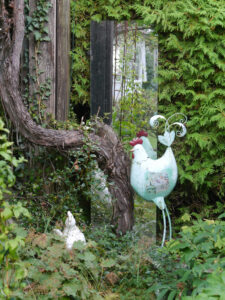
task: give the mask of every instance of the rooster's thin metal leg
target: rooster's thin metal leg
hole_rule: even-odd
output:
[[[166,234],[166,221],[165,212],[163,208],[162,212],[163,216],[163,227],[164,225],[163,234],[161,246],[162,248],[164,246]]]
[[[169,228],[169,240],[173,239],[172,238],[172,229],[171,220],[169,212],[167,208],[167,205],[165,208],[168,220]]]

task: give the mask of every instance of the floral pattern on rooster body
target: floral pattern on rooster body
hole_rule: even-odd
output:
[[[157,194],[157,193],[165,191],[169,188],[169,177],[167,173],[162,172],[160,173],[150,172],[146,174],[146,188],[149,193]]]
[[[139,195],[146,200],[155,202],[157,197],[166,197],[173,189],[176,183],[178,175],[177,167],[174,155],[171,146],[167,148],[163,156],[158,159],[153,159],[149,158],[139,139],[134,141],[133,149],[134,157],[132,161],[131,172],[131,184],[135,191]]]

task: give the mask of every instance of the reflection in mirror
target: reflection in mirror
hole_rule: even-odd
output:
[[[122,140],[127,138],[132,139],[136,133],[131,129],[141,129],[148,130],[149,128],[148,120],[157,110],[157,83],[156,79],[157,75],[158,51],[158,41],[157,37],[152,30],[137,22],[130,22],[125,21],[121,23],[115,23],[114,30],[113,57],[113,89],[112,94],[114,115],[113,116],[113,126],[118,132]]]
[[[92,191],[91,215],[91,220],[92,224],[96,227],[100,227],[105,224],[109,224],[111,220],[112,216],[112,198],[107,185],[107,178],[102,170],[100,169],[96,166],[96,170],[93,170],[94,182],[93,180],[92,188],[91,193]]]
[[[102,114],[106,112],[111,114],[112,107],[112,125],[114,129],[118,134],[125,148],[130,151],[129,142],[136,136],[137,132],[142,129],[148,132],[148,136],[153,147],[156,151],[157,140],[148,123],[151,116],[157,112],[157,83],[156,79],[157,75],[158,55],[158,39],[153,30],[147,27],[138,21],[132,22],[123,21],[119,23],[111,21],[104,21],[100,23],[94,22],[91,23],[91,108],[92,114],[96,114],[99,109]],[[136,197],[135,200],[135,216],[139,221],[139,228],[136,227],[137,231],[150,237],[155,239],[156,217],[156,210],[154,205]],[[92,223],[98,226],[109,223],[110,214],[112,213],[112,207],[111,200],[107,195],[107,189],[104,188],[104,182],[100,180],[103,176],[98,171],[95,175],[99,182],[100,195],[96,197],[96,201],[92,201]],[[107,201],[102,201],[102,199],[107,199]]]
[[[123,21],[125,22],[115,23],[114,28],[113,53],[113,72],[112,89],[113,117],[112,124],[114,128],[118,133],[125,147],[129,150],[129,141],[133,139],[140,130],[144,130],[148,132],[148,137],[155,151],[156,150],[157,140],[155,135],[151,130],[148,122],[151,116],[157,112],[157,94],[158,90],[156,78],[157,78],[158,54],[158,39],[153,30],[142,23],[137,21],[133,22]],[[141,228],[135,228],[139,231],[154,239],[156,231],[156,209],[154,204],[145,201],[135,196],[135,217],[141,219],[137,224],[141,224]]]

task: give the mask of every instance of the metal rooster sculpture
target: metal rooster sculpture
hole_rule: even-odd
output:
[[[171,146],[175,138],[175,135],[182,137],[186,134],[186,128],[184,124],[187,120],[186,115],[180,114],[185,118],[179,121],[181,122],[175,122],[169,125],[169,120],[180,113],[176,113],[167,119],[160,115],[153,116],[150,120],[150,125],[156,128],[159,124],[158,120],[162,119],[166,121],[165,126],[165,131],[163,137],[162,135],[158,136],[159,142],[168,147],[162,157],[157,159],[157,155],[147,137],[147,133],[142,130],[137,134],[137,138],[132,140],[129,144],[133,146],[132,152],[133,152],[132,158],[131,175],[131,185],[137,194],[146,200],[154,202],[161,211],[162,209],[164,227],[161,247],[164,246],[166,234],[166,220],[165,211],[168,219],[169,229],[169,240],[172,236],[172,229],[170,216],[166,205],[164,199],[175,187],[178,175],[177,165]],[[169,129],[172,125],[180,126],[181,130],[176,132]]]

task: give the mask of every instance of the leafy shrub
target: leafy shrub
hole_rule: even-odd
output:
[[[149,132],[151,141],[154,146],[156,145],[156,139],[153,132],[149,131],[149,125],[148,123],[149,115],[154,114],[150,108],[150,101],[142,94],[137,95],[133,96],[130,92],[122,98],[118,104],[113,110],[113,128],[117,133],[121,139],[123,145],[126,150],[130,149],[129,143],[136,135],[141,129],[143,129]]]
[[[41,232],[46,232],[54,226],[56,221],[60,220],[65,216],[67,211],[71,210],[73,213],[76,206],[76,218],[78,221],[82,218],[78,206],[79,206],[77,192],[73,179],[73,167],[72,156],[71,161],[67,158],[54,151],[46,151],[46,149],[39,149],[39,155],[32,155],[29,159],[30,168],[28,168],[28,164],[24,164],[21,168],[17,170],[18,177],[14,190],[16,200],[19,196],[22,199],[23,205],[29,209],[32,213],[32,224],[28,223],[24,220],[24,225],[32,227]]]
[[[21,216],[30,217],[30,215],[27,210],[27,209],[22,206],[21,201],[14,205],[10,205],[8,202],[4,201],[1,206],[0,219],[0,226],[1,230],[0,235],[0,269],[1,273],[0,282],[0,288],[1,292],[0,297],[4,297],[4,299],[11,299],[11,297],[22,295],[20,291],[25,284],[23,281],[27,274],[27,268],[26,263],[22,261],[20,257],[19,252],[25,245],[26,230],[18,226],[15,222],[11,223],[12,218],[16,220]]]
[[[0,200],[4,199],[3,198],[3,194],[5,193],[9,193],[9,192],[8,188],[12,186],[13,185],[15,181],[15,177],[13,173],[12,167],[17,167],[19,163],[23,162],[22,158],[18,160],[14,157],[12,156],[12,152],[10,149],[10,145],[11,147],[13,143],[8,141],[7,137],[8,131],[4,126],[4,124],[1,118],[0,119]]]
[[[147,291],[147,283],[153,280],[148,275],[144,281],[142,277],[152,265],[152,261],[148,254],[149,241],[142,240],[139,245],[134,246],[138,239],[133,233],[129,233],[124,236],[118,237],[112,233],[110,226],[103,228],[94,230],[89,227],[90,231],[85,233],[88,241],[86,245],[80,242],[75,242],[73,248],[70,252],[65,249],[65,243],[57,236],[50,234],[42,234],[30,231],[26,240],[26,247],[23,251],[23,259],[28,267],[27,280],[27,285],[23,290],[24,295],[22,299],[28,299],[33,295],[47,299],[120,299],[120,295],[125,294],[122,299],[131,299],[131,295],[138,297],[134,299],[145,299],[138,296],[143,295],[147,297],[152,294]]]
[[[101,281],[101,274],[103,269],[100,258],[95,255],[97,245],[93,242],[89,242],[86,246],[81,242],[75,242],[73,249],[69,252],[65,249],[65,244],[59,237],[49,234],[39,234],[31,230],[26,240],[26,249],[22,252],[24,253],[23,258],[29,266],[28,270],[27,279],[28,284],[24,290],[24,294],[22,299],[29,299],[34,294],[38,297],[45,296],[45,299],[72,299],[86,299],[103,299],[98,292],[102,284]]]
[[[195,300],[208,299],[219,299],[223,300],[224,298],[225,288],[224,290],[225,280],[225,271],[215,271],[207,277],[205,281],[205,288],[203,288],[201,292],[194,296],[186,296],[182,298],[185,300],[190,300],[197,299]]]
[[[4,128],[4,124],[0,117],[0,230],[0,269],[1,273],[0,280],[0,299],[9,299],[9,298],[20,294],[20,289],[23,285],[23,280],[26,275],[26,265],[22,262],[18,253],[21,248],[25,245],[24,241],[26,234],[25,230],[12,221],[12,218],[17,219],[22,215],[30,218],[28,211],[24,208],[20,202],[13,205],[4,199],[8,193],[10,194],[9,188],[15,183],[15,178],[12,167],[17,167],[19,163],[23,161],[23,158],[17,159],[13,157],[12,152],[9,147],[13,144],[7,141],[7,136],[8,130]]]
[[[180,184],[177,188],[177,195],[171,196],[175,207],[180,206],[179,198],[183,199],[183,206],[189,206],[199,212],[205,202],[213,206],[216,200],[221,201],[224,197],[224,140],[225,125],[224,118],[224,69],[224,16],[223,12],[225,7],[223,1],[196,1],[192,0],[184,1],[159,1],[151,2],[146,0],[144,4],[134,6],[138,14],[143,19],[144,23],[154,27],[155,31],[159,34],[159,110],[165,114],[170,115],[178,111],[182,112],[188,116],[188,134],[181,146],[177,144],[174,149],[178,163],[180,176]]]
[[[84,145],[75,151],[70,151],[66,153],[60,153],[56,150],[43,148],[39,147],[27,153],[27,159],[30,163],[25,163],[18,168],[16,173],[17,181],[14,188],[15,200],[20,197],[23,204],[32,214],[33,219],[31,225],[24,220],[27,226],[31,226],[40,232],[48,232],[60,219],[65,218],[68,209],[74,214],[78,224],[90,223],[90,202],[96,203],[99,198],[98,192],[103,189],[95,173],[97,169],[96,157],[93,153],[96,146],[87,138],[87,132],[93,128],[93,123],[83,126],[86,141]]]
[[[225,222],[209,220],[203,221],[199,220],[194,222],[192,226],[184,226],[180,234],[180,238],[169,242],[166,247],[158,252],[157,256],[159,259],[160,252],[162,257],[161,261],[158,261],[157,282],[154,282],[150,290],[155,292],[157,296],[157,299],[174,299],[177,297],[182,297],[182,299],[210,299],[215,296],[215,299],[222,299],[225,289],[223,284],[224,280],[225,258]]]

